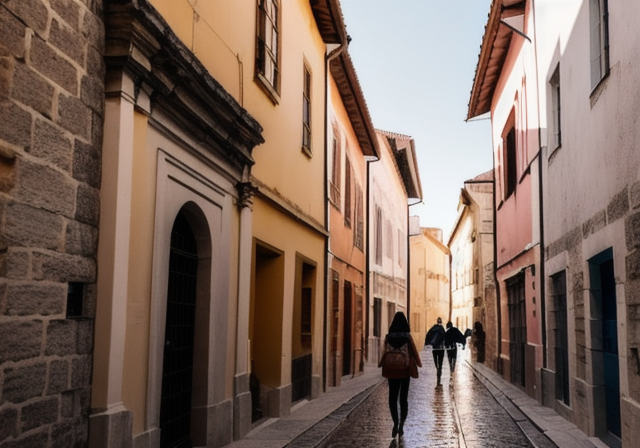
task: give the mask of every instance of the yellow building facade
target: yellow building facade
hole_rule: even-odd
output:
[[[330,61],[329,98],[329,119],[330,123],[328,144],[328,193],[327,210],[329,226],[327,304],[327,332],[329,339],[327,346],[327,386],[339,386],[343,377],[352,377],[362,373],[365,361],[366,297],[367,242],[366,238],[367,160],[377,158],[379,153],[375,134],[351,59],[346,50],[338,53]]]
[[[449,250],[442,240],[442,230],[433,228],[423,228],[418,229],[410,235],[410,300],[411,328],[414,339],[424,345],[425,337],[427,332],[440,316],[445,324],[450,318],[451,307],[450,298],[450,283],[449,279],[450,257]]]
[[[319,2],[263,0],[206,1],[140,0],[109,3],[105,9],[107,83],[102,163],[101,209],[94,364],[89,438],[91,447],[143,447],[172,446],[186,441],[197,446],[219,447],[241,437],[264,418],[286,415],[296,401],[315,397],[323,391],[325,278],[327,244],[326,191],[326,119],[328,54],[348,41],[336,1]]]

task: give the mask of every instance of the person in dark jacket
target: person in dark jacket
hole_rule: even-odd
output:
[[[450,367],[451,374],[453,374],[455,368],[457,356],[457,344],[459,343],[463,345],[463,349],[466,342],[466,338],[460,330],[452,325],[452,322],[449,321],[446,326],[445,338],[445,342],[444,342]]]
[[[445,330],[442,324],[442,320],[439,316],[437,319],[437,323],[432,326],[426,334],[425,345],[430,345],[432,348],[432,352],[435,366],[437,370],[437,385],[439,386],[441,383],[442,366],[443,362],[445,348],[444,347],[444,342]]]
[[[403,427],[408,414],[408,395],[411,376],[418,378],[418,372],[417,368],[422,366],[419,354],[410,333],[410,327],[405,315],[401,312],[397,312],[395,315],[389,328],[389,332],[385,338],[385,347],[391,347],[396,350],[403,350],[409,356],[408,360],[409,364],[405,370],[391,373],[384,365],[386,356],[386,351],[383,355],[378,366],[383,368],[383,376],[388,377],[389,397],[389,407],[393,422],[392,437],[398,435],[403,436]],[[398,416],[398,400],[400,407],[400,416]]]

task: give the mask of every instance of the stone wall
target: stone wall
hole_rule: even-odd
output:
[[[102,0],[0,0],[0,447],[86,447],[90,395],[98,229],[104,87]]]

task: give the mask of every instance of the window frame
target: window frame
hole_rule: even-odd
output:
[[[549,83],[551,92],[552,118],[552,136],[553,140],[552,151],[562,146],[561,111],[561,96],[560,73],[560,66],[558,65],[550,79]]]
[[[330,195],[329,199],[332,205],[338,210],[340,210],[341,190],[341,164],[342,160],[341,153],[341,137],[337,126],[334,122],[333,130],[332,149],[332,161],[330,185],[329,184],[330,191]]]
[[[280,0],[257,0],[257,7],[256,42],[255,63],[255,78],[258,83],[275,104],[279,103],[280,97],[281,75],[280,77],[281,57],[281,38],[280,21],[281,11]],[[272,66],[267,74],[267,60],[271,61]],[[267,36],[269,30],[271,35]],[[266,26],[270,23],[270,27]]]
[[[517,163],[516,129],[513,123],[507,128],[507,131],[503,139],[503,158],[504,198],[506,199],[516,192],[518,182]]]
[[[590,86],[593,92],[608,75],[610,70],[609,51],[609,25],[608,0],[590,0],[589,4],[590,20],[589,26],[590,42]]]
[[[345,187],[344,210],[344,224],[346,228],[351,228],[352,224],[352,171],[351,164],[348,154],[345,158]]]
[[[312,132],[311,123],[312,118],[311,116],[312,112],[311,108],[312,88],[312,76],[311,71],[307,64],[304,64],[303,71],[303,79],[302,100],[303,104],[302,111],[302,137],[301,148],[303,152],[310,156],[312,155]]]

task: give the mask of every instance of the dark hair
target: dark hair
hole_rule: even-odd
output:
[[[399,311],[395,313],[394,317],[391,324],[389,328],[389,333],[410,333],[410,327],[408,322],[404,313]]]
[[[453,326],[451,321],[449,321],[448,323],[447,321],[446,328],[448,329],[452,327]]]
[[[439,316],[437,319],[437,323],[441,324],[442,322],[442,320]]]

